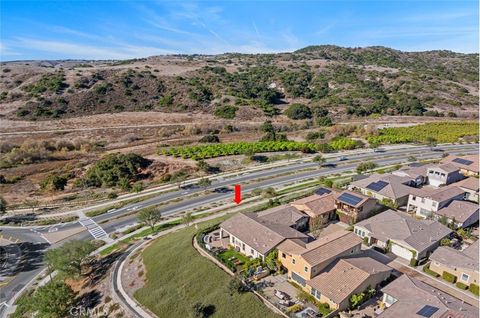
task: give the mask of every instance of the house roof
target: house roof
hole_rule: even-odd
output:
[[[338,304],[351,296],[359,286],[363,283],[372,275],[384,272],[388,272],[392,270],[391,268],[369,257],[357,257],[353,258],[347,258],[338,260],[333,266],[307,282],[307,284],[314,288],[334,302]]]
[[[364,228],[371,232],[374,237],[382,241],[392,240],[400,244],[405,244],[420,252],[437,242],[449,234],[452,231],[447,227],[434,220],[418,220],[403,212],[388,210],[372,217],[359,222],[354,226]]]
[[[462,251],[463,253],[471,258],[475,259],[477,262],[478,264],[479,256],[479,245],[480,241],[478,240],[476,240],[476,241]]]
[[[407,176],[401,176],[390,174],[373,174],[365,179],[359,180],[351,183],[351,186],[364,189],[367,191],[375,192],[379,194],[392,199],[396,199],[401,198],[407,196],[411,193],[416,193],[418,189],[406,185],[404,184],[412,180]],[[382,182],[377,188],[379,181]]]
[[[335,210],[335,199],[338,194],[336,191],[332,190],[332,192],[325,194],[321,195],[315,194],[292,202],[291,205],[296,207],[301,208],[300,206],[306,206],[308,209],[305,213],[312,217],[318,216]]]
[[[425,317],[418,314],[427,308],[432,308],[430,318],[439,318],[448,317],[447,313],[452,313],[451,317],[466,318],[474,318],[478,317],[478,309],[433,287],[418,280],[411,278],[404,274],[392,282],[382,289],[384,293],[393,297],[398,300],[394,304],[384,310],[378,317],[383,318],[412,317]]]
[[[436,249],[430,257],[431,260],[440,263],[444,266],[455,268],[459,268],[471,270],[479,272],[479,264],[478,249],[475,255],[467,253],[448,247],[443,246]]]
[[[478,179],[474,177],[469,177],[467,178],[462,180],[458,182],[454,183],[454,185],[463,189],[466,189],[471,190],[477,192],[479,192],[480,184]]]
[[[415,179],[421,176],[426,176],[427,169],[436,165],[432,164],[426,164],[424,165],[419,166],[411,167],[413,166],[408,167],[404,167],[399,170],[393,172],[394,175],[404,176],[408,176],[412,178],[413,179]]]
[[[425,187],[421,189],[417,189],[417,191],[414,195],[421,197],[429,198],[437,202],[442,202],[453,199],[458,196],[465,193],[465,190],[463,190],[457,186],[452,184],[452,185],[447,186],[440,188],[429,188]]]
[[[258,218],[264,221],[276,224],[281,224],[289,226],[294,225],[302,218],[306,216],[299,211],[295,207],[287,205],[280,206],[265,210],[256,214]]]
[[[224,222],[219,226],[226,231],[239,239],[260,253],[265,254],[267,253],[287,238],[295,238],[306,239],[308,236],[286,225],[273,223],[263,220],[253,213],[239,213]]]
[[[440,170],[448,174],[459,170],[459,168],[458,167],[454,165],[449,163],[444,163],[446,164],[436,165],[432,166],[427,169],[430,170]]]
[[[463,223],[473,215],[479,213],[479,204],[467,201],[454,200],[445,207],[435,212],[439,215],[445,216],[449,219],[455,218],[456,221]],[[478,215],[477,218],[478,221]]]
[[[311,267],[333,258],[342,253],[362,243],[362,239],[353,233],[343,229],[341,230],[333,231],[311,242],[307,243],[296,240],[286,240],[278,246],[278,250],[291,254],[300,255]]]
[[[335,200],[356,208],[363,206],[366,202],[370,200],[375,200],[371,198],[362,194],[356,192],[345,190],[344,189],[335,199]]]
[[[463,169],[478,173],[479,171],[479,155],[475,155],[459,156],[451,155],[442,159],[441,163],[449,163],[461,169]]]

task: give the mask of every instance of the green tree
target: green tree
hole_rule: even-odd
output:
[[[278,264],[278,250],[276,249],[267,254],[267,255],[265,259],[265,263],[268,268],[273,271],[277,271],[279,267]]]
[[[6,212],[7,208],[8,205],[6,200],[1,196],[0,197],[0,214],[2,214]]]
[[[143,224],[150,227],[153,233],[155,229],[155,225],[162,219],[161,213],[157,208],[153,207],[149,207],[142,210],[140,212],[138,216],[139,221]]]
[[[248,291],[248,287],[243,284],[241,280],[237,277],[234,277],[229,281],[228,288],[229,291],[231,297],[232,296],[236,293],[243,293],[247,291]]]
[[[193,221],[194,220],[193,216],[191,212],[186,212],[182,217],[182,223],[186,225],[186,226],[190,226],[190,225]]]
[[[178,188],[181,188],[182,183],[186,180],[188,175],[187,174],[185,171],[181,170],[172,174],[170,180],[176,184]]]
[[[75,292],[66,284],[64,282],[57,279],[50,282],[38,288],[31,299],[30,311],[36,312],[35,317],[44,318],[66,317],[75,300]]]
[[[44,256],[44,261],[51,272],[56,270],[63,273],[68,277],[78,278],[81,275],[82,263],[86,260],[88,255],[95,250],[95,246],[89,241],[70,241],[60,247],[53,249],[47,251]]]
[[[451,240],[448,238],[443,238],[440,242],[440,246],[451,246]]]
[[[314,162],[316,162],[321,165],[322,164],[327,160],[321,155],[316,155],[313,159]]]
[[[204,173],[209,173],[211,169],[211,167],[206,161],[202,160],[198,160],[197,163],[197,168],[201,171],[206,172]]]
[[[437,143],[437,142],[436,138],[434,138],[430,136],[426,138],[426,142],[428,146],[432,148],[436,147]]]
[[[363,162],[359,164],[356,169],[357,173],[360,174],[367,171],[371,170],[377,167],[377,164],[373,162]]]
[[[202,178],[202,179],[198,181],[197,185],[204,188],[204,189],[208,187],[212,184],[211,180],[207,178]]]

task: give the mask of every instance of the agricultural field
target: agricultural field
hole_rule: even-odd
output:
[[[478,122],[441,122],[437,123],[428,123],[421,125],[406,127],[385,128],[378,131],[378,135],[374,136],[369,136],[367,139],[370,144],[387,144],[410,143],[427,143],[431,142],[440,143],[452,143],[457,142],[463,139],[463,141],[478,141],[479,130],[479,126]]]
[[[152,311],[159,317],[191,317],[193,310],[193,304],[200,302],[214,309],[214,317],[261,317],[268,318],[278,317],[260,302],[253,294],[249,293],[230,295],[228,288],[230,276],[217,267],[210,261],[199,254],[192,246],[192,239],[196,232],[195,228],[191,227],[158,239],[146,248],[142,256],[146,271],[146,282],[144,287],[136,291],[134,295],[138,301]],[[219,220],[203,223],[200,227],[205,228],[219,222]]]
[[[347,138],[337,138],[328,143],[319,144],[302,142],[290,141],[244,142],[221,144],[206,145],[190,146],[176,147],[161,149],[158,151],[163,155],[195,160],[213,158],[217,157],[243,154],[252,155],[256,153],[276,152],[287,151],[300,151],[304,153],[325,152],[329,152],[337,150],[343,150],[359,148],[364,145],[360,142]]]

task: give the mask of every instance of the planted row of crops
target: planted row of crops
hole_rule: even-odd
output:
[[[379,144],[417,143],[427,143],[432,139],[439,143],[453,143],[458,141],[462,138],[468,136],[478,136],[479,124],[476,122],[440,122],[438,123],[430,123],[407,127],[400,127],[386,128],[379,130],[378,136],[371,136],[367,138],[370,144],[374,143]]]
[[[312,143],[308,143],[291,141],[268,141],[264,142],[243,142],[223,144],[200,145],[194,146],[186,146],[161,149],[160,152],[164,155],[196,160],[201,159],[205,159],[223,156],[260,153],[265,152],[292,151],[300,151],[308,153],[316,152],[318,149],[318,145]]]

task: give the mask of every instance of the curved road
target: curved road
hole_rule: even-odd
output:
[[[361,153],[348,155],[349,160],[340,162],[333,158],[326,162],[334,162],[339,165],[334,168],[319,168],[318,163],[310,162],[298,162],[284,166],[279,166],[264,170],[248,172],[231,177],[215,180],[208,188],[190,188],[164,193],[140,202],[129,204],[119,209],[91,218],[109,234],[121,228],[137,222],[137,216],[131,213],[136,210],[173,200],[184,198],[182,201],[170,204],[164,207],[163,215],[171,215],[198,206],[231,198],[232,193],[218,193],[214,192],[191,197],[185,197],[195,194],[203,194],[205,190],[228,186],[235,184],[243,184],[243,194],[248,193],[255,189],[287,184],[311,178],[354,170],[360,161],[373,161],[380,165],[387,165],[406,162],[409,156],[414,156],[418,159],[440,158],[443,152],[433,151],[428,147],[409,147],[378,153],[368,149]],[[44,250],[63,244],[67,240],[52,245],[42,236],[52,230],[61,231],[76,229],[83,227],[78,221],[65,224],[43,227],[30,228],[0,227],[2,233],[5,238],[11,236],[21,240],[23,245],[28,245],[26,258],[31,265],[22,268],[7,286],[2,286],[0,292],[0,318],[5,314],[6,304],[12,305],[15,295],[44,269],[41,260]],[[479,144],[466,144],[464,145],[444,145],[437,147],[451,154],[466,153],[477,153]],[[85,239],[92,238],[91,234],[85,230],[67,239]],[[344,155],[339,153],[338,157]],[[30,250],[33,254],[29,256]]]

